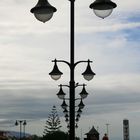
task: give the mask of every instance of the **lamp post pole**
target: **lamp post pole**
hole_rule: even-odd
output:
[[[27,124],[26,120],[24,120],[23,123],[23,129],[24,137],[23,135],[24,139],[26,136],[25,131],[25,127]]]
[[[22,121],[19,121],[20,129],[20,140],[21,140],[22,134]]]
[[[69,97],[70,97],[69,103],[70,107],[69,111],[70,109],[70,140],[74,140],[75,138],[75,81],[74,76],[75,78],[74,73],[74,62],[75,64],[74,59],[74,12],[75,0],[72,0],[70,1],[71,5],[71,12],[70,10],[71,16],[70,15],[71,20],[70,18],[71,23],[70,28],[71,28],[70,31],[71,31],[70,35],[71,33],[70,38],[70,57],[71,55],[70,62],[70,70],[71,68],[70,73],[70,90],[69,95],[70,93]]]

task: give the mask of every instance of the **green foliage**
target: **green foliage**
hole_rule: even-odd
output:
[[[57,131],[62,127],[61,124],[59,117],[57,113],[56,107],[54,105],[51,112],[52,113],[50,113],[46,122],[46,125],[43,133],[45,134],[43,135],[46,135],[53,132]]]
[[[33,135],[30,137],[23,140],[42,140],[42,137],[40,137],[36,135]]]
[[[43,138],[43,140],[68,140],[68,136],[69,137],[67,133],[60,131],[54,131],[54,132],[46,134]]]

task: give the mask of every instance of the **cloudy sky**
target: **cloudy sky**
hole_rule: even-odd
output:
[[[37,0],[0,0],[0,129],[9,130],[18,130],[20,129],[14,126],[15,119],[26,119],[28,124],[26,128],[27,132],[34,134],[42,135],[44,127],[45,120],[50,112],[53,105],[56,105],[63,125],[64,130],[66,126],[60,106],[61,102],[56,95],[59,89],[58,84],[68,84],[69,80],[69,68],[64,64],[59,64],[59,68],[64,74],[59,81],[54,81],[49,77],[48,73],[52,70],[53,64],[51,61],[56,58],[69,61],[69,1],[65,0],[49,0],[50,3],[57,8],[57,11],[49,22],[44,24],[36,20],[34,16],[30,13],[30,9],[37,3]],[[86,106],[81,117],[77,133],[80,137],[84,137],[84,135],[92,126],[99,127],[99,131],[101,134],[101,138],[106,131],[106,124],[109,123],[109,133],[110,137],[118,137],[122,138],[122,121],[126,118],[130,120],[130,133],[131,137],[140,137],[139,131],[140,127],[139,117],[140,118],[140,37],[140,0],[135,0],[131,1],[127,0],[115,0],[118,6],[109,17],[103,20],[95,16],[89,6],[93,1],[89,0],[83,1],[77,0],[75,4],[76,6],[76,20],[75,24],[76,28],[75,53],[75,57],[76,61],[88,59],[93,60],[92,67],[93,71],[96,73],[96,77],[92,81],[88,82],[84,80],[81,74],[86,68],[86,64],[79,64],[76,69],[76,82],[87,84],[86,90],[90,94],[84,102]],[[81,89],[79,86],[76,90],[77,96]],[[63,90],[67,93],[67,88]]]

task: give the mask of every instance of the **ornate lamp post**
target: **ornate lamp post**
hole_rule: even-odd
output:
[[[83,109],[85,105],[84,105],[82,100],[86,98],[88,95],[88,94],[85,89],[85,86],[87,85],[83,84],[81,85],[77,83],[75,86],[75,88],[79,86],[83,86],[82,90],[79,94],[80,96],[79,98],[75,98],[74,101],[74,102],[78,101],[80,102],[76,105],[75,106],[75,115],[76,113],[75,118],[75,128],[78,128],[78,123],[80,116],[82,112],[82,108]],[[60,88],[58,93],[57,94],[57,95],[59,99],[63,100],[61,107],[65,110],[63,112],[65,115],[66,120],[65,120],[67,124],[68,130],[70,125],[69,122],[70,124],[69,120],[70,112],[68,108],[69,107],[66,102],[66,100],[70,101],[70,98],[66,98],[65,95],[66,97],[66,93],[63,92],[62,87],[65,87],[63,86],[70,88],[69,85],[59,85]]]
[[[91,70],[90,63],[93,62],[89,60],[85,61],[81,61],[75,62],[74,48],[75,40],[74,42],[75,36],[74,38],[75,32],[74,20],[75,12],[75,0],[69,0],[70,2],[70,62],[69,62],[62,60],[56,60],[51,61],[54,62],[54,67],[52,71],[48,74],[53,78],[51,79],[57,80],[60,78],[63,73],[58,69],[57,63],[60,62],[64,63],[68,65],[70,69],[70,80],[68,85],[66,85],[69,89],[69,99],[68,97],[69,102],[69,112],[68,109],[67,111],[64,109],[67,109],[68,106],[66,103],[65,95],[62,90],[62,86],[66,86],[64,85],[60,85],[60,90],[58,94],[57,94],[60,99],[63,99],[62,108],[67,112],[68,111],[69,113],[70,114],[66,116],[66,120],[69,122],[70,134],[70,140],[74,140],[75,138],[75,121],[77,120],[78,122],[79,116],[75,119],[75,100],[76,102],[75,93],[75,88],[80,85],[75,83],[75,68],[77,65],[77,64],[85,62],[88,64],[87,67],[86,71],[83,73],[82,74],[86,80],[90,80],[94,77],[95,73]],[[39,21],[44,22],[45,22],[51,19],[54,13],[55,11],[56,13],[56,8],[51,5],[47,0],[38,0],[38,1],[37,5],[33,8],[32,7],[31,11]],[[91,4],[90,7],[98,17],[104,18],[110,15],[113,10],[117,5],[110,0],[97,0]],[[81,109],[85,106],[84,105],[82,101],[83,98],[86,98],[87,95],[82,95],[81,100],[79,106],[78,104],[79,109]],[[83,92],[85,92],[85,86],[83,86]],[[69,117],[69,121],[68,119]]]
[[[22,137],[25,137],[25,125],[27,125],[27,124],[26,120],[16,120],[15,124],[16,126],[20,125],[20,140],[21,140],[22,136],[22,124],[23,126],[23,132],[24,136]]]

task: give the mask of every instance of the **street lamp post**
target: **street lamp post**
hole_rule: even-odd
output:
[[[70,79],[68,87],[69,87],[69,122],[70,130],[69,132],[70,136],[70,140],[74,140],[75,138],[75,88],[77,87],[75,83],[75,71],[74,71],[77,64],[84,62],[88,63],[88,65],[86,71],[82,74],[86,80],[90,80],[94,77],[95,73],[91,70],[90,63],[93,62],[89,60],[87,61],[81,61],[75,62],[75,54],[74,50],[75,40],[74,34],[75,36],[75,28],[74,30],[75,24],[74,20],[75,18],[75,0],[69,0],[70,2],[70,62],[69,62],[62,60],[53,60],[54,64],[54,68],[53,68],[52,72],[49,73],[51,77],[55,80],[58,80],[61,76],[63,73],[59,71],[57,64],[57,62],[61,62],[65,63],[69,66],[70,70]],[[38,0],[38,2],[36,6],[31,9],[31,11],[39,21],[44,22],[50,20],[56,10],[56,8],[51,5],[47,0]],[[112,11],[117,5],[113,2],[110,0],[97,0],[91,4],[90,7],[98,17],[104,18],[110,15]],[[64,101],[63,103],[65,103]]]
[[[16,120],[15,125],[18,126],[19,124],[20,128],[20,140],[21,140],[22,136],[22,126],[23,124],[23,129],[24,133],[23,131],[24,136],[22,137],[25,137],[25,125],[27,124],[26,120]]]
[[[23,135],[24,139],[26,136],[25,131],[25,127],[27,124],[26,120],[24,120],[23,125],[23,131],[24,137]]]
[[[109,125],[111,124],[107,123],[106,126],[106,131],[108,137],[109,135]]]

